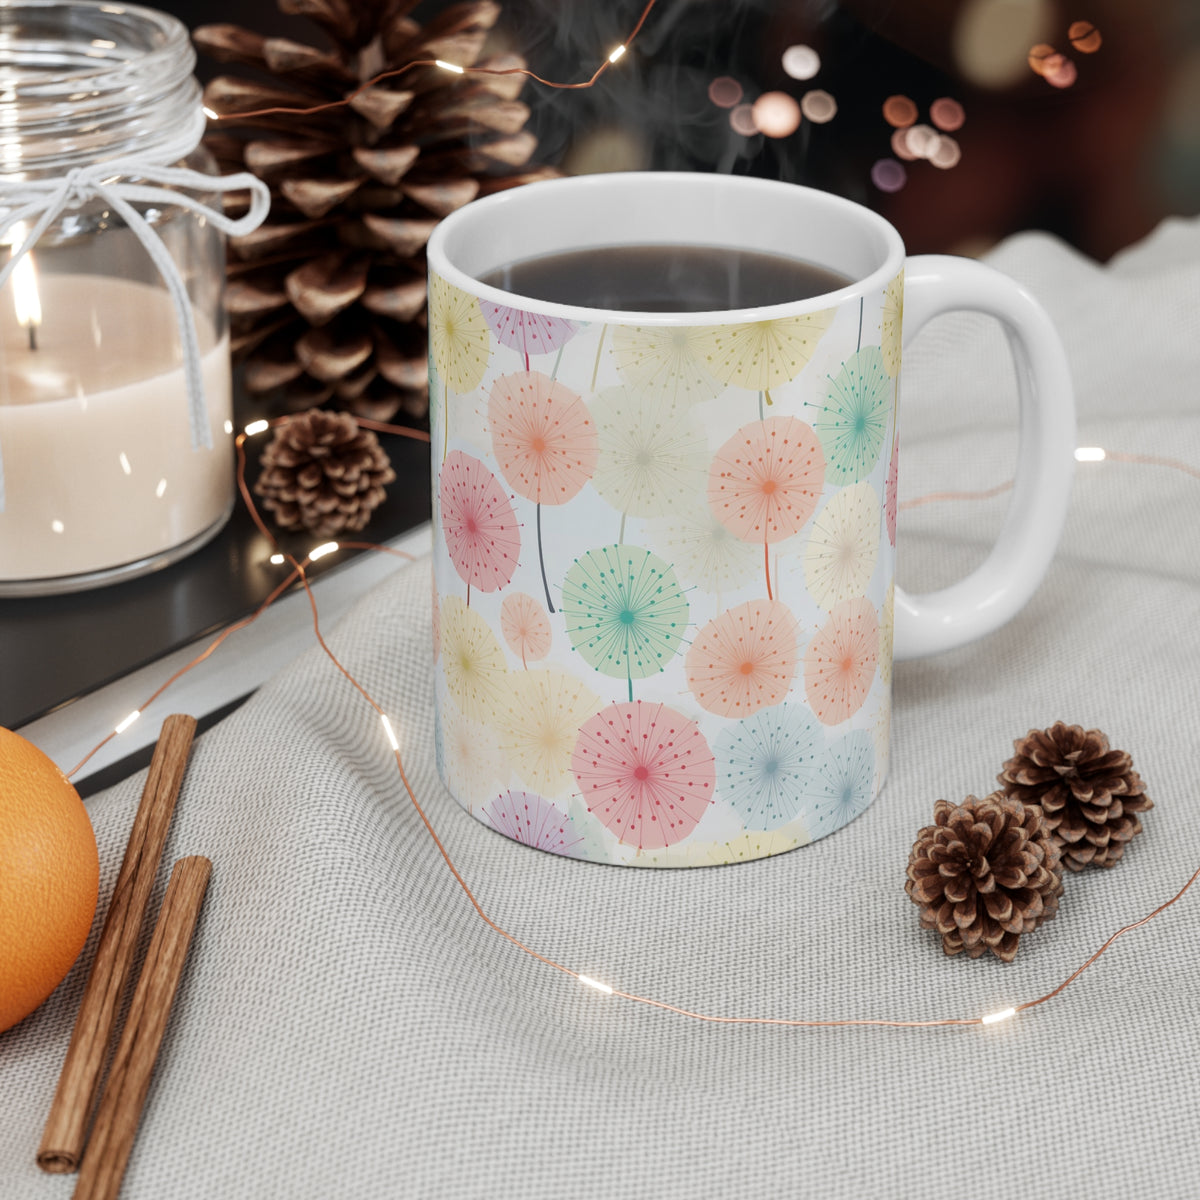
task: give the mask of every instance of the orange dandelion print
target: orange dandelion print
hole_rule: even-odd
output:
[[[743,541],[763,543],[768,597],[772,597],[769,568],[769,546],[798,532],[812,516],[825,482],[825,455],[815,432],[809,425],[793,417],[776,417],[742,426],[716,453],[710,469],[707,492],[710,508],[718,521]]]
[[[797,670],[799,625],[789,609],[779,602],[759,600],[736,606],[704,625],[686,654],[686,671],[689,688],[702,708],[719,716],[740,719],[785,700]]]
[[[523,666],[527,668],[529,661],[539,661],[547,656],[551,647],[552,633],[549,620],[543,607],[531,596],[525,593],[515,593],[506,597],[501,607],[500,624],[502,634],[511,651],[520,657]]]
[[[879,629],[875,609],[865,597],[857,597],[836,606],[825,625],[813,636],[805,656],[805,686],[808,703],[819,720],[826,725],[836,725],[846,720],[862,707],[876,673],[879,649]]]

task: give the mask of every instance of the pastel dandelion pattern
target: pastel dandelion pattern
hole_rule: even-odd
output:
[[[706,351],[705,330],[682,326],[618,326],[612,328],[612,349],[619,375],[630,388],[648,397],[664,400],[676,406],[687,406],[706,401],[719,394],[723,386],[704,365]]]
[[[627,679],[629,699],[633,698],[632,680],[646,678],[662,671],[678,652],[689,624],[689,606],[672,566],[649,551],[635,546],[616,544],[585,552],[568,571],[562,587],[562,606],[568,638],[586,663],[604,675]]]
[[[597,428],[600,455],[592,481],[594,489],[623,516],[618,541],[623,540],[625,516],[661,516],[688,502],[702,487],[709,459],[705,436],[683,411],[676,410],[669,402],[621,388],[606,388],[591,403],[591,412]]]
[[[558,668],[548,668],[516,673],[509,679],[502,706],[498,706],[495,722],[500,743],[523,782],[547,795],[556,796],[572,785],[571,758],[580,727],[601,709],[601,700],[591,688],[571,674]]]
[[[836,376],[830,379],[823,404],[813,423],[825,452],[830,480],[840,485],[856,482],[866,477],[878,461],[891,414],[893,385],[885,369],[881,349],[877,346],[866,346],[850,357]]]
[[[886,286],[881,319],[881,350],[884,367],[890,377],[894,379],[899,375],[901,367],[904,277],[902,271]]]
[[[444,760],[442,770],[451,789],[466,800],[472,811],[509,783],[511,771],[507,758],[493,733],[481,722],[468,718],[452,702],[445,705],[441,733]]]
[[[643,849],[660,849],[681,841],[692,832],[712,802],[715,779],[714,756],[697,723],[664,704],[636,702],[609,705],[581,728],[571,765],[587,808],[624,844]]]
[[[877,669],[879,640],[878,623],[874,609],[867,599],[860,597],[842,603],[835,607],[828,620],[809,642],[805,657],[805,690],[809,705],[824,725],[836,725],[846,720],[861,708],[868,694]]]
[[[523,667],[528,668],[528,663],[542,660],[549,654],[552,643],[552,629],[544,607],[528,593],[517,592],[506,596],[501,606],[500,625],[502,636],[512,652],[520,657]]]
[[[894,437],[890,462],[885,485],[885,507],[886,526],[890,544],[894,546],[896,542],[896,537],[898,506],[898,469],[899,439]]]
[[[520,843],[552,853],[572,857],[578,857],[577,850],[583,839],[575,830],[571,817],[540,795],[523,791],[508,791],[488,801],[483,810],[484,817],[495,830]]]
[[[772,404],[770,390],[796,378],[810,360],[819,342],[831,324],[835,310],[826,310],[793,317],[708,327],[701,341],[705,366],[718,379],[725,383],[761,392],[767,404]]]
[[[755,547],[741,540],[716,518],[701,495],[680,506],[679,511],[649,523],[649,539],[653,545],[661,546],[681,574],[706,592],[715,594],[744,585],[759,567],[760,557]]]
[[[826,750],[824,732],[802,706],[785,703],[758,713],[723,730],[715,741],[718,795],[729,804],[749,829],[774,830],[799,818]]]
[[[769,546],[798,532],[810,518],[816,506],[825,481],[825,456],[812,428],[794,417],[776,417],[743,426],[716,451],[710,468],[707,493],[710,508],[717,519],[741,540],[762,543],[768,598],[772,595],[769,565]]]
[[[865,481],[838,490],[813,520],[804,559],[805,580],[809,593],[821,608],[829,610],[842,601],[865,593],[878,559],[880,528],[880,505],[874,489]]]
[[[563,505],[576,496],[590,479],[597,463],[598,449],[595,427],[587,408],[576,393],[539,372],[531,371],[498,377],[492,387],[487,408],[493,451],[503,476],[516,493],[535,503],[539,562],[548,611],[555,611],[546,574],[541,525],[541,505]]]
[[[473,390],[482,380],[488,365],[491,348],[491,335],[476,298],[449,283],[437,274],[430,272],[428,314],[429,352],[443,386],[441,419],[443,424],[443,460],[448,452],[449,422],[449,390],[460,394]]]
[[[562,318],[529,311],[481,299],[480,308],[484,318],[499,342],[522,353],[526,371],[530,369],[530,356],[550,353],[558,350],[576,334],[578,327],[575,322]]]
[[[520,532],[512,505],[490,470],[478,459],[457,450],[448,455],[440,471],[438,493],[442,531],[448,553],[456,571],[468,586],[468,604],[471,585],[486,593],[496,591],[511,580],[520,556]]]
[[[894,649],[894,614],[895,586],[893,582],[889,587],[882,611],[880,623],[879,675],[883,682],[890,685],[892,681]]]
[[[873,793],[875,769],[875,757],[872,735],[864,730],[853,730],[832,743],[811,784],[808,797],[815,819],[815,827],[822,835],[840,828],[863,812],[870,804]]]
[[[799,626],[789,609],[778,602],[759,600],[736,606],[706,624],[699,632],[686,654],[687,685],[702,708],[719,716],[734,718],[746,717],[764,707],[781,703],[787,696],[797,669]]]
[[[507,671],[503,652],[488,623],[457,596],[447,596],[441,609],[443,673],[450,696],[468,718],[486,723],[494,717]]]

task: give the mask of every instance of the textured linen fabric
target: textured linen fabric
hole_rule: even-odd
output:
[[[799,1029],[705,1024],[596,993],[521,953],[477,918],[404,796],[378,719],[318,650],[313,649],[196,744],[166,855],[209,854],[215,874],[121,1194],[130,1200],[199,1197],[921,1197],[1195,1197],[1200,1177],[1200,970],[1196,955],[1200,887],[1150,925],[1128,935],[1056,1000],[989,1029]],[[463,813],[437,784],[433,760],[428,563],[419,562],[374,589],[328,638],[333,649],[393,717],[413,785],[483,909],[531,947],[618,987],[710,1013],[811,1018],[977,1016],[1044,994],[1118,929],[1170,897],[1200,862],[1196,796],[1200,700],[1200,481],[1168,468],[1112,462],[1080,465],[1060,553],[1031,605],[1000,633],[947,655],[897,666],[891,776],[877,803],[842,832],[777,858],[703,870],[647,871],[559,859],[507,841]],[[1133,757],[1156,804],[1120,866],[1068,878],[1059,917],[1024,940],[1015,964],[945,958],[902,890],[909,847],[937,798],[987,793],[1016,736],[1060,718],[1102,728]],[[1040,234],[1005,242],[991,259],[1041,298],[1062,333],[1075,373],[1082,443],[1200,463],[1200,222],[1173,221],[1104,269]],[[1002,483],[1014,457],[1012,370],[996,327],[964,314],[934,323],[907,354],[902,401],[902,497]],[[33,1160],[99,930],[52,1000],[0,1040],[0,1197],[21,1200],[69,1196],[74,1180],[39,1174]],[[1004,514],[1004,496],[911,508],[901,515],[901,582],[916,589],[948,581],[980,561]],[[143,779],[137,776],[89,802],[102,858],[101,914],[110,895]]]

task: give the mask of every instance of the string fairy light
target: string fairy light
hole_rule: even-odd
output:
[[[232,633],[253,623],[297,579],[309,600],[315,639],[330,662],[359,693],[380,718],[407,797],[446,866],[478,917],[492,930],[528,956],[576,980],[581,985],[614,997],[690,1019],[714,1024],[820,1028],[860,1027],[925,1028],[974,1026],[985,1027],[1001,1023],[1056,998],[1094,964],[1120,937],[1149,923],[1182,898],[1200,878],[1200,866],[1175,893],[1147,915],[1115,930],[1101,946],[1053,989],[1033,999],[979,1016],[904,1020],[877,1017],[822,1019],[717,1014],[689,1009],[634,992],[622,990],[561,963],[520,941],[484,910],[436,832],[407,775],[398,739],[388,715],[336,656],[321,633],[318,608],[304,563],[287,554],[279,555],[294,568],[251,615],[225,629],[199,656],[178,670],[67,775],[72,776],[114,736],[129,725],[176,680],[211,655]],[[1167,467],[1200,479],[1200,470],[1180,461],[1164,457],[1108,451],[1098,447],[1083,447],[1079,450],[1101,451],[1100,457],[1086,457],[1080,461],[1119,461]],[[235,439],[238,489],[257,529],[275,546],[277,541],[255,506],[246,479],[245,443],[249,427]],[[1001,486],[972,493],[936,493],[902,503],[901,509],[943,499],[981,499],[1004,492],[1013,486],[1010,480]],[[428,442],[430,434],[364,418],[357,418],[362,427]],[[365,542],[341,542],[340,548],[389,552],[413,561],[415,556],[393,548]],[[269,428],[289,420],[286,415],[264,423]]]
[[[273,106],[250,110],[241,110],[219,113],[206,106],[203,111],[213,121],[240,121],[258,117],[278,114],[309,115],[349,106],[356,97],[386,80],[395,78],[417,68],[434,67],[458,75],[522,75],[548,88],[559,90],[583,90],[593,87],[603,74],[623,57],[639,33],[658,0],[648,0],[632,30],[603,60],[590,77],[583,81],[568,83],[548,79],[525,67],[492,68],[458,64],[442,59],[419,59],[376,74],[339,99],[310,106]]]

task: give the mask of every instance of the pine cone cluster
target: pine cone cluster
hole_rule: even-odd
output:
[[[1143,828],[1136,814],[1154,807],[1128,753],[1111,749],[1105,733],[1059,722],[1047,730],[1033,730],[1014,743],[1015,754],[1004,765],[998,779],[1005,794],[1024,803],[1041,806],[1046,826],[1061,849],[1065,866],[1076,872],[1089,865],[1111,868],[1123,857],[1126,844]]]
[[[1039,808],[995,793],[981,800],[969,795],[959,806],[940,799],[935,806],[933,825],[922,828],[912,849],[907,870],[906,892],[920,908],[921,927],[938,931],[946,956],[964,952],[972,959],[989,952],[1008,963],[1016,956],[1019,938],[1055,916],[1063,884],[1060,855]]]
[[[261,453],[261,472],[254,489],[283,530],[303,529],[318,536],[327,537],[364,528],[374,510],[385,498],[385,486],[396,478],[388,458],[373,432],[361,429],[352,415],[315,410],[291,417],[276,427],[273,438]]]
[[[449,7],[423,25],[410,16],[418,0],[277,0],[283,13],[311,18],[323,33],[327,48],[263,36],[234,25],[203,25],[193,33],[198,48],[219,60],[251,68],[255,77],[217,77],[205,89],[205,104],[222,118],[205,141],[224,170],[251,170],[272,188],[272,214],[257,231],[231,242],[228,297],[234,356],[245,363],[245,387],[277,411],[297,411],[328,402],[374,419],[391,420],[398,413],[420,421],[427,412],[425,244],[438,220],[477,196],[555,173],[527,166],[537,140],[525,127],[530,111],[518,99],[523,75],[457,75],[429,65],[365,88],[344,105],[305,115],[286,113],[240,119],[238,114],[268,107],[305,108],[344,99],[377,74],[420,59],[504,69],[524,66],[518,56],[501,52],[480,61],[501,8],[494,0],[478,0]]]

